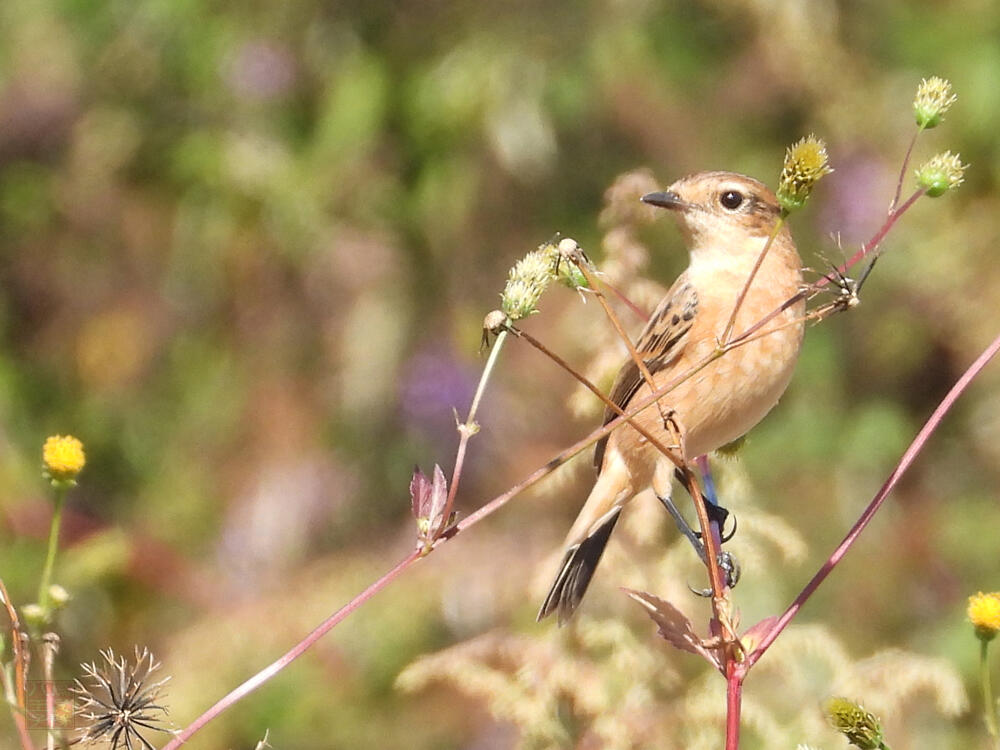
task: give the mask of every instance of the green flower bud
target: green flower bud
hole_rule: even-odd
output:
[[[916,170],[916,174],[918,185],[923,188],[929,197],[939,197],[951,189],[958,187],[964,181],[964,172],[967,166],[961,163],[959,155],[947,151],[933,157]]]
[[[957,101],[957,96],[953,94],[950,81],[933,75],[931,78],[922,80],[918,88],[913,104],[916,121],[921,128],[928,129],[935,127],[940,123],[944,114]]]
[[[833,728],[842,733],[851,744],[863,750],[879,750],[883,745],[883,732],[879,719],[859,705],[845,698],[839,697],[834,697],[827,700],[823,708],[827,718]]]

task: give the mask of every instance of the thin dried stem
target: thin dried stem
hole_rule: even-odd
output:
[[[631,299],[615,286],[602,277],[600,282],[615,294],[622,303],[638,317],[644,322],[648,322],[650,315],[633,302]]]
[[[464,423],[457,425],[460,437],[452,476],[445,505],[441,515],[443,519],[441,526],[438,530],[439,535],[445,530],[451,516],[464,465],[464,461],[469,440],[478,432],[478,426],[475,421],[479,406],[487,384],[493,371],[507,337],[507,331],[501,331],[495,341],[483,370],[466,419]]]
[[[924,129],[922,126],[918,126],[918,130],[914,134],[910,141],[901,166],[897,181],[896,189],[893,200],[889,208],[890,215],[894,211],[900,200],[906,171],[910,161],[915,144],[919,136]]]
[[[583,260],[573,259],[577,266],[586,279],[591,290],[598,300],[619,337],[625,344],[633,361],[637,367],[647,385],[652,389],[654,385],[652,375],[642,357],[636,349],[630,337],[625,331],[617,316],[607,301],[606,297],[600,289],[597,276],[588,268],[588,264]]]
[[[42,652],[43,674],[45,694],[45,709],[47,744],[47,750],[55,750],[55,692],[53,680],[53,670],[54,660],[59,648],[59,636],[54,633],[47,633],[43,636],[42,645]]]
[[[25,672],[26,657],[23,649],[24,645],[18,616],[2,580],[0,580],[0,594],[10,622],[11,645],[13,654],[14,668],[14,683],[13,688],[16,704],[11,706],[11,712],[23,750],[34,750],[34,746],[28,731],[25,716],[26,705],[25,696],[26,677]]]
[[[595,385],[585,377],[574,369],[563,359],[537,339],[524,331],[511,325],[510,329],[512,333],[527,342],[558,365],[594,394],[609,408],[619,415],[625,417],[628,424],[642,436],[647,439],[652,446],[678,466],[682,465],[680,458],[649,431],[643,428]]]
[[[755,262],[737,298],[721,339],[722,343],[727,343],[731,338],[736,319],[752,284],[756,276],[785,221],[785,216],[779,216],[773,228]]]

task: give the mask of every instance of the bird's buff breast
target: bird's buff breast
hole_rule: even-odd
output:
[[[744,345],[732,349],[683,380],[659,401],[672,414],[681,432],[685,457],[691,459],[717,449],[739,438],[755,426],[777,403],[791,379],[798,356],[803,333],[802,315],[804,304],[800,303],[786,310],[761,330],[767,334]],[[613,436],[626,459],[636,489],[648,484],[659,452],[634,430],[625,426]],[[659,388],[713,356],[720,331],[693,328],[689,346],[674,367],[657,378]],[[777,301],[754,299],[751,294],[740,312],[735,329],[737,334],[775,309],[787,296]],[[646,429],[670,443],[659,409],[654,405],[640,413],[638,421]],[[699,315],[702,320],[727,321],[728,315]],[[649,396],[650,390],[644,385],[632,403]],[[732,310],[732,299],[727,299],[728,311]]]

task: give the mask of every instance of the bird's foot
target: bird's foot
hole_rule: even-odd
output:
[[[717,563],[727,588],[733,588],[737,583],[741,574],[741,569],[736,559],[729,552],[723,551],[717,556]],[[711,588],[696,589],[689,586],[690,590],[697,595],[702,597],[709,598],[713,596],[713,592]]]

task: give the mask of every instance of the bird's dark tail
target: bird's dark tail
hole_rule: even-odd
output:
[[[621,506],[616,506],[603,517],[595,527],[593,532],[581,542],[568,548],[563,559],[559,572],[537,615],[538,622],[556,611],[560,627],[564,625],[572,616],[584,596],[611,534],[621,513]]]

